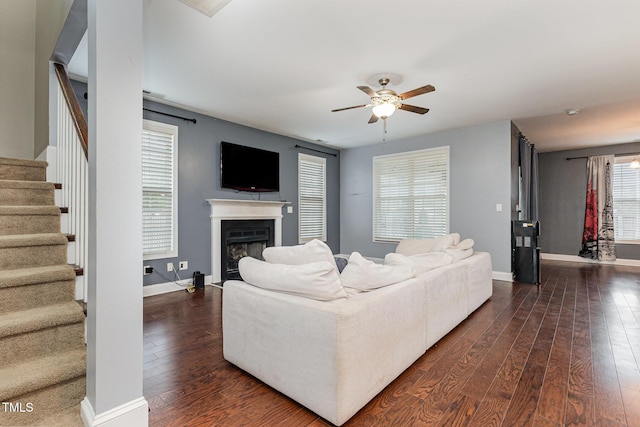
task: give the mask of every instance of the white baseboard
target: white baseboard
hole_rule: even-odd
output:
[[[506,272],[492,271],[492,279],[495,280],[502,281],[513,282],[513,274],[510,272]]]
[[[158,284],[143,286],[143,297],[151,296],[178,291],[184,291],[187,284],[190,284],[192,279],[184,279],[177,282],[185,286],[180,286],[173,282],[167,282]],[[208,275],[210,276],[205,276],[205,284],[207,285],[211,284],[212,280],[212,276]]]
[[[96,415],[91,403],[86,396],[81,403],[81,415],[83,422],[86,427],[129,427],[148,426],[148,403],[144,397],[139,398],[104,412]]]
[[[640,260],[630,259],[618,259],[615,261],[600,261],[581,257],[576,255],[554,254],[544,253],[540,254],[541,259],[546,260],[565,261],[570,262],[587,263],[606,264],[611,265],[634,266],[640,266]]]

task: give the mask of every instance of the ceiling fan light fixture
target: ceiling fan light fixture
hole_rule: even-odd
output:
[[[390,116],[400,107],[400,103],[401,99],[393,92],[389,93],[384,93],[380,94],[381,91],[379,91],[377,96],[371,98],[373,105],[372,112],[379,118],[386,118]]]
[[[395,104],[389,103],[383,103],[381,104],[375,105],[372,109],[373,114],[380,118],[386,118],[390,116],[395,112],[396,108]]]

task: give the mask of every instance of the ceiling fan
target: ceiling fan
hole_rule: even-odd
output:
[[[427,85],[399,94],[392,90],[385,87],[390,82],[389,78],[383,77],[378,80],[383,89],[376,91],[367,86],[358,86],[356,87],[371,97],[371,103],[349,107],[331,110],[333,112],[365,107],[372,107],[373,114],[369,120],[368,124],[375,123],[380,118],[385,119],[394,113],[396,109],[399,109],[419,114],[426,114],[430,109],[401,103],[403,100],[423,94],[435,91],[434,85]]]

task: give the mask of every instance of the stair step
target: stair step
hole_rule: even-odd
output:
[[[0,313],[29,309],[62,302],[66,302],[74,298],[75,272],[71,266],[65,265],[49,266],[26,268],[11,270],[0,270]]]
[[[0,180],[0,205],[7,206],[41,206],[54,205],[54,184],[47,182],[12,180]]]
[[[63,410],[80,403],[86,393],[85,386],[86,362],[85,349],[76,349],[6,366],[0,367],[0,401],[25,404],[30,401],[33,406],[33,412],[24,414],[3,412],[2,421],[4,425],[35,425],[34,421],[50,415],[55,410]]]
[[[0,235],[25,234],[48,233],[55,233],[59,231],[60,227],[60,209],[54,206],[0,206]]]
[[[85,349],[76,349],[20,363],[0,368],[0,401],[11,401],[16,397],[62,382],[70,380],[86,373]]]
[[[8,270],[24,268],[33,266],[37,267],[41,266],[61,264],[66,264],[66,251],[67,239],[63,234],[57,233],[47,233],[43,234],[28,234],[20,235],[0,236],[0,270]]]
[[[84,315],[80,306],[73,299],[67,302],[31,309],[11,312],[0,315],[0,338],[4,338],[15,335],[28,333],[36,330],[49,328],[61,325],[75,323],[84,321]]]
[[[85,317],[81,306],[74,301],[66,302],[27,310],[10,312],[0,315],[0,360],[7,365],[21,361],[25,361],[57,352],[78,348],[84,348],[84,321]]]
[[[78,405],[74,405],[62,411],[52,414],[50,414],[43,418],[36,421],[33,425],[52,427],[84,427],[84,423],[81,416],[81,408],[79,403]]]
[[[47,162],[27,159],[0,158],[0,179],[11,180],[36,181],[45,181],[46,177],[46,172]]]

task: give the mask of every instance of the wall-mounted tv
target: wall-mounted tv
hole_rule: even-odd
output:
[[[279,153],[222,141],[220,147],[221,187],[234,189],[240,191],[263,192],[274,192],[279,191]]]

